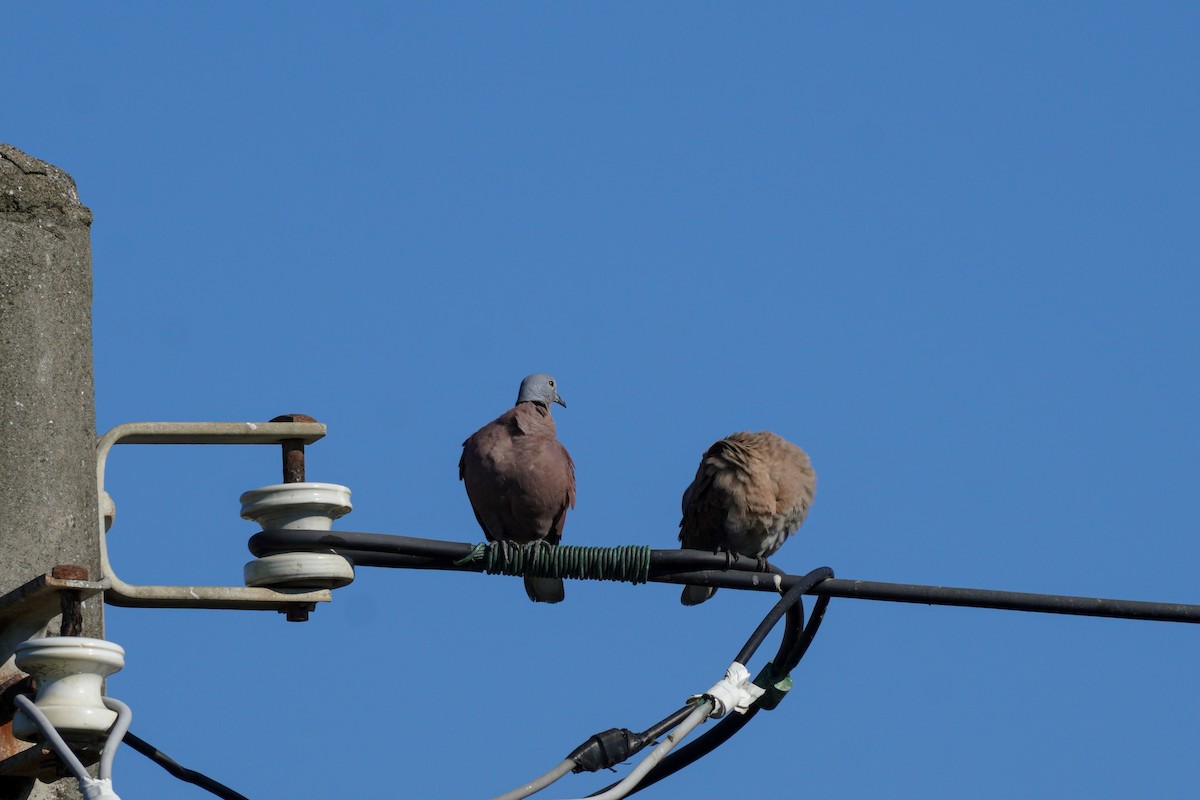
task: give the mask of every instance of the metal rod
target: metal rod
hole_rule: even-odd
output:
[[[303,439],[295,438],[281,440],[283,483],[299,483],[305,481],[305,444]],[[269,422],[306,423],[316,423],[315,418],[302,414],[285,414],[274,418]]]
[[[60,605],[61,613],[60,636],[69,637],[76,637],[82,635],[84,624],[82,605],[83,598],[80,591],[71,589],[60,590]],[[87,581],[89,576],[88,570],[84,567],[79,565],[60,564],[52,568],[51,574],[53,578],[63,580],[76,580]]]

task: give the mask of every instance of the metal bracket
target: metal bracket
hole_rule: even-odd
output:
[[[70,628],[78,617],[80,604],[85,600],[109,588],[108,581],[88,581],[86,569],[69,565],[59,565],[50,573],[39,576],[0,597],[0,679],[15,671],[11,659],[18,645],[30,638],[35,638],[46,633],[46,626],[54,617],[63,614],[63,626],[68,634],[76,634]]]
[[[0,777],[9,778],[32,777],[47,783],[53,782],[70,776],[70,772],[56,752],[44,743],[31,744],[11,737],[11,718],[4,725],[0,726]],[[72,743],[72,749],[84,767],[89,767],[100,761],[101,749],[94,746]]]
[[[106,495],[104,482],[106,461],[112,447],[117,444],[249,444],[285,446],[285,450],[296,443],[310,444],[324,437],[327,426],[317,422],[255,422],[235,423],[201,422],[143,422],[121,424],[99,437],[97,444],[97,483],[101,509],[99,514],[100,556],[103,576],[112,585],[104,594],[106,604],[126,607],[274,610],[287,614],[289,620],[304,620],[317,602],[330,602],[330,590],[290,591],[240,586],[175,586],[135,585],[124,582],[116,575],[108,556],[103,501]]]
[[[64,634],[78,624],[81,602],[109,588],[108,581],[90,581],[84,568],[72,565],[59,565],[50,573],[39,576],[0,597],[0,725],[0,776],[31,777],[52,781],[67,774],[60,760],[54,752],[43,745],[27,743],[12,736],[13,696],[32,692],[32,679],[18,670],[12,663],[12,656],[20,643],[43,634],[48,623],[62,613]],[[99,757],[99,750],[82,747],[77,751],[85,766],[95,763]]]

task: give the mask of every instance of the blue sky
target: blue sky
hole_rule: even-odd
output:
[[[92,212],[97,428],[138,420],[260,420],[300,411],[329,424],[329,436],[309,450],[309,478],[349,485],[356,509],[338,527],[467,541],[482,540],[455,470],[463,438],[510,406],[525,373],[552,371],[571,408],[556,411],[560,437],[577,462],[578,504],[565,526],[569,544],[673,546],[682,492],[707,444],[738,429],[772,429],[808,449],[821,479],[811,518],[772,561],[793,573],[828,564],[839,577],[1197,603],[1198,345],[1200,10],[1188,3],[671,4],[324,4],[294,3],[17,5],[4,11],[9,90],[0,138],[71,172]],[[599,729],[647,727],[717,680],[772,601],[727,590],[700,608],[681,608],[676,587],[569,583],[563,605],[532,606],[515,578],[368,569],[302,626],[270,613],[108,609],[107,633],[129,652],[108,690],[134,707],[137,735],[256,800],[333,796],[491,797],[542,773]],[[1193,797],[1200,641],[1193,626],[835,600],[787,700],[714,754],[642,796],[680,799],[780,792],[908,797]],[[123,579],[144,583],[239,583],[252,525],[238,518],[240,492],[279,481],[273,448],[125,448],[109,461],[109,487],[119,508],[111,555]],[[129,751],[115,765],[121,797],[204,797]],[[537,797],[580,797],[609,778],[571,777]]]

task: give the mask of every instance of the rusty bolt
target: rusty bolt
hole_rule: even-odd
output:
[[[51,571],[51,576],[56,579],[65,580],[87,580],[89,576],[89,572],[87,568],[83,566],[71,564],[61,564],[53,567]]]
[[[286,439],[281,441],[283,461],[283,483],[297,483],[305,481],[305,457],[303,439]],[[269,422],[287,422],[310,423],[317,422],[317,420],[307,415],[301,414],[285,414],[273,418]]]
[[[60,591],[61,615],[60,636],[81,636],[83,628],[82,596],[78,590],[65,589]],[[67,564],[62,564],[52,567],[51,576],[58,580],[87,580],[89,576],[88,568],[79,565]]]

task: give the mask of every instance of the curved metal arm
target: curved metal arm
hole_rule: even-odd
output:
[[[98,515],[101,570],[112,586],[105,593],[105,603],[128,607],[274,610],[291,614],[310,611],[315,603],[331,601],[329,590],[291,592],[241,586],[185,586],[137,585],[124,582],[116,575],[108,555],[104,515],[102,507]],[[309,445],[326,435],[326,425],[319,423],[281,422],[241,423],[194,422],[142,422],[117,425],[97,439],[97,476],[98,498],[105,498],[105,472],[107,456],[115,444],[256,444],[281,445],[284,440],[300,440]]]

